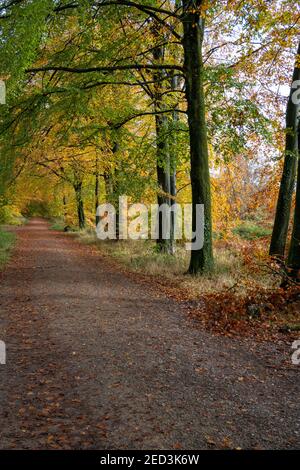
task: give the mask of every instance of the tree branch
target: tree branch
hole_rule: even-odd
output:
[[[137,3],[133,1],[123,0],[105,0],[101,2],[95,2],[98,7],[114,5],[118,6],[126,6],[133,7],[141,11],[148,13],[148,12],[152,12],[164,14],[178,19],[181,17],[174,12],[170,10],[166,10],[162,8],[149,5],[144,5]]]
[[[150,115],[165,114],[165,113],[176,112],[184,114],[187,112],[179,109],[170,108],[172,109],[168,109],[159,111],[152,111],[146,112],[148,111],[137,113],[126,118],[122,121],[113,125],[114,128],[117,128],[122,127],[122,126],[130,121],[139,117]]]
[[[37,67],[25,70],[26,73],[34,73],[48,71],[61,71],[71,73],[76,73],[81,74],[81,73],[104,72],[109,72],[131,70],[157,70],[161,69],[166,70],[178,70],[183,72],[183,67],[178,65],[166,64],[161,65],[157,64],[129,64],[127,65],[122,65],[97,67],[79,68],[74,67],[54,66],[48,65],[50,66]]]

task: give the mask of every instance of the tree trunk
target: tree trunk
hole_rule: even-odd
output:
[[[177,160],[176,155],[177,141],[176,136],[177,128],[177,124],[179,120],[179,116],[177,111],[173,111],[171,120],[172,138],[172,144],[170,150],[170,191],[171,199],[170,197],[171,205],[171,209],[176,203],[176,197],[177,193],[176,182],[176,166]],[[170,250],[172,254],[175,254],[175,248],[176,244],[175,239],[175,215],[172,210],[170,224],[171,222],[170,243]],[[171,80],[171,89],[176,91],[178,84],[178,76],[173,76]]]
[[[297,138],[297,114],[299,106],[292,102],[292,95],[294,91],[291,87],[286,113],[286,132],[285,155],[284,164],[277,204],[273,230],[269,253],[273,256],[284,259],[285,253],[286,243],[289,225],[292,200],[295,184],[298,145]],[[294,69],[292,81],[299,80],[300,76],[299,60],[298,58]],[[300,42],[299,42],[297,54],[300,55]]]
[[[119,171],[118,164],[115,168],[114,173],[112,177],[112,197],[115,208],[116,224],[116,240],[120,240],[120,223],[119,202],[120,193],[119,186]],[[119,150],[119,144],[115,139],[113,142],[112,148],[112,152],[114,156],[114,162],[117,157],[115,155]],[[120,164],[120,162],[117,163]]]
[[[170,163],[168,127],[168,116],[158,113],[164,110],[164,105],[162,97],[164,79],[166,81],[166,72],[162,69],[157,71],[152,75],[155,82],[154,89],[154,94],[153,98],[155,111],[158,112],[155,116],[156,132],[156,149],[158,190],[157,201],[159,208],[165,203],[169,208],[171,203],[170,196]],[[163,235],[163,227],[164,217],[169,217],[169,215],[159,211],[158,216],[158,230],[157,247],[160,252],[171,254],[172,250],[171,249],[170,237],[166,239]],[[164,58],[164,46],[157,46],[153,51],[153,58],[156,63],[163,64]],[[156,40],[161,38],[160,32],[161,26],[156,23],[153,27],[153,33]],[[171,220],[166,220],[167,224],[171,224]]]
[[[113,185],[111,172],[109,169],[108,171],[104,171],[103,177],[104,179],[105,188],[106,198],[106,202],[112,203],[113,187]]]
[[[74,186],[76,201],[77,206],[78,222],[79,229],[84,229],[85,227],[85,217],[83,200],[82,195],[82,182],[78,182],[73,185]]]
[[[204,244],[202,248],[192,250],[189,268],[191,274],[203,273],[212,270],[213,266],[212,235],[211,208],[210,177],[209,170],[207,136],[203,79],[202,45],[204,30],[204,21],[201,15],[202,0],[195,0],[193,10],[189,0],[183,0],[183,15],[182,20],[184,33],[183,38],[185,75],[186,83],[186,92],[190,145],[192,200],[192,229],[195,233],[197,220],[196,213],[196,204],[203,204],[205,213],[204,218]]]
[[[298,165],[296,195],[296,200],[294,213],[294,217],[293,228],[290,246],[288,260],[289,275],[300,283],[300,163],[299,152],[298,154]],[[298,144],[300,150],[300,124],[298,127]]]
[[[176,199],[175,199],[177,194],[176,185],[176,166],[175,168],[171,168],[170,179],[170,183],[171,205],[171,209],[176,203]],[[170,231],[170,252],[171,254],[175,254],[176,245],[175,236],[175,223],[176,223],[175,219],[176,215],[172,209],[171,213],[171,217],[170,224],[171,224]]]
[[[96,152],[95,169],[95,212],[96,216],[95,217],[95,221],[96,227],[101,218],[97,215],[97,209],[99,205],[99,166],[98,155]]]
[[[64,218],[64,222],[66,225],[67,219],[67,199],[65,193],[63,196],[63,204]]]
[[[158,206],[160,207],[164,204],[170,208],[170,166],[168,146],[167,140],[168,122],[167,117],[163,115],[156,115],[156,129],[157,151],[157,176],[159,191],[157,196]],[[163,230],[164,217],[169,217],[169,213],[164,214],[161,210],[158,215],[158,232],[157,245],[160,252],[171,254],[170,239],[164,237]],[[170,221],[166,222],[170,224]]]

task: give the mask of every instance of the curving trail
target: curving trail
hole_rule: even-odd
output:
[[[0,448],[5,449],[181,449],[234,448],[298,448],[300,443],[299,410],[300,385],[298,372],[282,366],[290,353],[284,346],[218,337],[196,328],[177,304],[128,278],[94,250],[61,233],[50,231],[47,222],[34,218],[29,224],[17,229],[18,243],[13,257],[1,276],[0,297],[0,339],[5,340],[7,349],[7,365],[0,365]]]

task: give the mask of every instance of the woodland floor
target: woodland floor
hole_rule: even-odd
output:
[[[120,271],[92,247],[83,245],[69,236],[49,229],[46,221],[34,219],[28,224],[16,229],[18,241],[14,254],[1,277],[0,310],[0,339],[7,343],[7,365],[0,365],[0,446],[4,449],[130,449],[297,448],[300,444],[299,401],[300,391],[299,368],[290,366],[291,345],[273,342],[257,342],[250,338],[228,338],[200,329],[179,303]]]

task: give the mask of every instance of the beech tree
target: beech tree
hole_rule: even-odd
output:
[[[253,156],[273,124],[264,115],[267,108],[266,100],[255,95],[255,89],[270,76],[270,63],[277,67],[276,58],[293,38],[297,17],[296,12],[286,12],[286,0],[274,4],[266,1],[258,2],[186,0],[159,2],[155,0],[130,1],[122,0],[79,1],[75,2],[51,0],[43,3],[23,0],[6,3],[0,10],[0,28],[6,54],[16,46],[22,60],[19,64],[6,61],[4,71],[9,77],[8,84],[9,96],[7,112],[1,121],[2,151],[13,164],[17,149],[25,156],[24,147],[33,139],[42,148],[39,138],[47,131],[59,151],[70,144],[69,140],[74,132],[81,135],[74,144],[74,156],[93,144],[95,150],[91,167],[82,161],[88,170],[84,180],[92,183],[93,212],[103,195],[112,200],[125,190],[138,199],[143,192],[155,191],[159,202],[171,206],[185,194],[187,200],[192,200],[192,230],[196,229],[196,205],[204,205],[204,247],[192,251],[188,271],[192,274],[205,273],[213,270],[211,186],[210,168],[214,170],[216,161],[226,164]],[[78,203],[79,225],[83,226],[89,216],[83,215],[82,206],[89,213],[90,201],[81,196],[82,186],[80,177],[75,192]],[[162,252],[173,253],[173,222],[171,218],[171,241],[158,240]],[[291,133],[287,132],[286,162],[288,167],[295,161],[290,159]],[[50,115],[64,123],[65,135],[50,122]],[[290,194],[294,183],[291,176],[283,192]],[[293,120],[294,110],[290,106],[286,120]],[[99,142],[101,133],[106,133],[106,138]],[[276,222],[277,228],[283,229],[283,224]],[[77,117],[82,124],[73,125]],[[290,212],[278,210],[278,214]],[[110,95],[118,98],[113,102]]]
[[[204,20],[206,5],[202,0],[197,0],[191,5],[189,1],[182,1],[181,11],[166,10],[160,7],[141,4],[121,0],[113,3],[124,7],[129,6],[135,8],[147,14],[153,19],[164,25],[173,35],[182,41],[184,66],[180,65],[163,63],[147,64],[126,64],[109,66],[79,67],[54,66],[48,65],[29,69],[29,73],[46,72],[64,72],[78,74],[83,74],[92,72],[107,73],[130,70],[151,70],[163,73],[167,71],[176,70],[183,73],[186,85],[187,112],[190,138],[190,151],[192,198],[192,230],[196,232],[196,204],[203,204],[205,216],[204,229],[204,248],[192,250],[189,272],[195,274],[212,270],[213,265],[211,206],[206,124],[203,83],[202,47],[204,31]],[[178,34],[165,18],[167,16],[181,22],[183,29],[182,37]],[[113,2],[105,1],[100,3],[99,7],[106,7],[111,6]],[[165,114],[165,110],[160,109],[155,114]],[[170,184],[168,184],[166,193],[170,193]],[[162,76],[155,78],[161,81]],[[158,140],[159,147],[162,141]],[[159,117],[155,121],[159,123]]]
[[[296,197],[294,213],[293,230],[292,232],[288,258],[288,267],[290,268],[289,275],[297,281],[300,282],[300,159],[298,154],[297,182],[296,191]],[[300,148],[300,125],[298,124],[297,134],[298,144],[298,148]]]
[[[207,132],[206,127],[205,102],[203,84],[203,72],[202,49],[205,22],[204,18],[203,1],[197,0],[192,7],[188,0],[183,0],[183,12],[182,19],[184,35],[183,34],[184,62],[186,85],[187,112],[188,116],[190,141],[192,200],[193,207],[192,224],[192,230],[196,232],[196,204],[204,204],[204,243],[203,248],[192,251],[189,272],[195,274],[206,271],[210,271],[213,267],[212,236],[211,203],[209,167],[208,160]]]
[[[284,162],[280,186],[274,223],[270,247],[270,255],[278,257],[284,260],[291,210],[292,200],[295,188],[295,180],[297,167],[298,153],[299,149],[297,132],[299,119],[299,105],[293,98],[296,92],[295,83],[300,80],[300,65],[299,61],[300,53],[300,43],[299,41],[295,65],[292,78],[291,88],[286,111],[286,128],[285,151]]]

